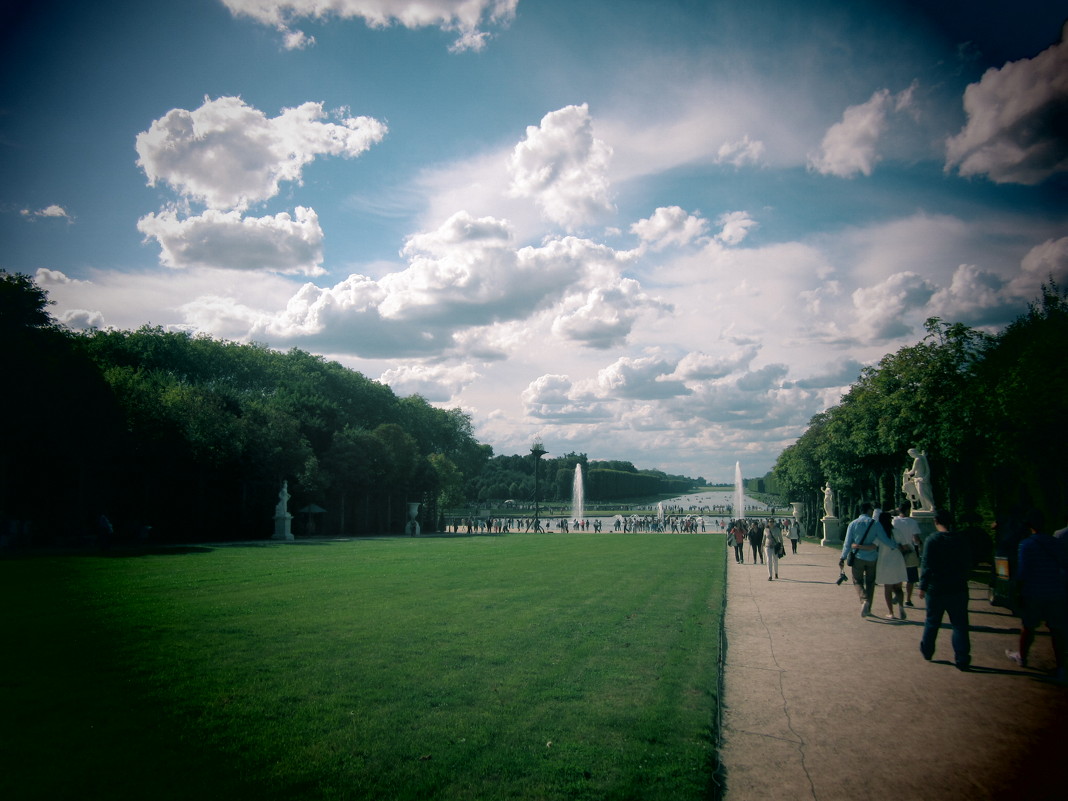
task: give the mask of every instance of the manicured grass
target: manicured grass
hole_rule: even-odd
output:
[[[719,649],[725,562],[722,536],[589,534],[277,544],[200,548],[141,555],[41,557],[0,560],[3,719],[0,723],[0,798],[206,799],[695,799],[705,797],[714,765]]]

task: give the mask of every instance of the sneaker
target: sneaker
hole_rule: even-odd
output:
[[[897,616],[893,613],[892,613],[885,615],[885,619],[886,619],[894,621],[898,620]]]
[[[899,610],[899,620],[907,620],[907,616],[905,612],[903,604],[898,604]]]
[[[862,618],[870,616],[870,604],[866,601],[862,603],[860,615]]]
[[[905,605],[909,607],[913,607],[914,605],[912,601],[910,600],[905,602]]]
[[[1005,654],[1008,659],[1021,667],[1026,667],[1026,661],[1018,651],[1005,650]]]

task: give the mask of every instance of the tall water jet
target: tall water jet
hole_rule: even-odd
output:
[[[740,462],[736,462],[735,471],[734,515],[735,520],[745,517],[744,508],[744,495],[743,490],[742,475],[740,466]]]
[[[581,521],[584,519],[584,487],[581,463],[577,463],[575,467],[573,483],[572,498],[572,520]]]

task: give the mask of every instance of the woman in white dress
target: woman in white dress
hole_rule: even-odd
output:
[[[894,540],[896,547],[892,548],[880,542],[878,548],[879,552],[876,567],[876,583],[884,586],[884,597],[889,613],[886,618],[905,620],[903,583],[907,580],[907,573],[902,546],[911,547],[911,543],[900,541],[904,534],[899,530],[895,532],[892,523],[892,515],[877,509],[874,517],[884,529],[888,538]],[[894,605],[898,607],[899,614],[895,616]]]

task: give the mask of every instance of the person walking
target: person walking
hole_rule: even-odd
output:
[[[876,565],[878,557],[878,543],[884,543],[893,547],[892,543],[883,531],[881,526],[875,526],[875,520],[872,516],[874,506],[866,501],[860,507],[861,513],[849,524],[838,567],[843,568],[849,556],[852,555],[851,569],[853,582],[861,602],[861,617],[870,616],[876,581]]]
[[[1005,651],[1009,659],[1021,666],[1026,666],[1029,650],[1034,641],[1036,628],[1044,621],[1050,632],[1054,652],[1057,679],[1065,680],[1068,615],[1066,611],[1064,570],[1068,569],[1061,541],[1042,531],[1043,525],[1037,513],[1033,512],[1026,517],[1025,528],[1031,533],[1019,545],[1017,574],[1021,604],[1021,628],[1018,651]]]
[[[778,578],[779,549],[782,547],[783,543],[781,531],[774,521],[770,521],[765,528],[762,542],[766,558],[769,576],[768,581]]]
[[[760,563],[764,564],[764,557],[761,546],[763,533],[758,522],[754,522],[749,525],[747,537],[753,554],[753,563],[756,564],[759,556]]]
[[[895,544],[895,547],[890,547],[880,542],[876,567],[876,583],[884,587],[884,597],[888,610],[887,619],[907,619],[904,609],[904,593],[902,587],[907,578],[907,573],[904,556],[904,547],[911,547],[911,543],[898,540],[898,536],[907,537],[904,532],[893,528],[893,519],[890,513],[884,512],[879,516],[878,524],[885,531]],[[895,614],[895,604],[899,612]]]
[[[920,554],[922,550],[921,530],[918,522],[910,517],[911,507],[910,502],[906,500],[899,505],[898,512],[892,523],[894,538],[898,543],[908,542],[909,548],[903,552],[906,571],[906,590],[905,606],[913,607],[912,595],[919,576]]]
[[[790,539],[792,554],[796,555],[798,544],[800,537],[800,525],[796,520],[792,520],[789,525],[788,534],[788,538]]]
[[[744,564],[744,555],[745,531],[741,521],[736,520],[730,530],[730,536],[734,546],[736,562],[740,564]]]
[[[936,532],[927,539],[922,556],[919,594],[927,603],[924,627],[919,647],[923,658],[929,661],[933,658],[937,636],[944,616],[948,614],[952,628],[952,643],[956,668],[969,671],[971,663],[968,606],[968,578],[971,567],[970,545],[967,536],[950,530],[954,521],[948,510],[936,510],[934,518]]]

